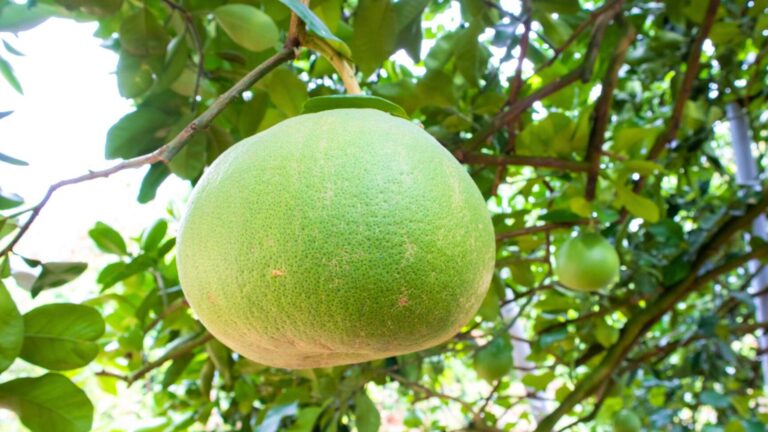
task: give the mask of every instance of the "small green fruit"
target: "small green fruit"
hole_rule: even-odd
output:
[[[626,410],[622,410],[614,416],[614,432],[640,432],[642,429],[642,422],[638,415],[631,411]]]
[[[479,377],[489,382],[494,382],[509,373],[513,366],[512,347],[509,341],[505,338],[501,337],[497,337],[488,344],[480,349],[475,356],[474,361],[474,367]]]
[[[556,259],[555,274],[562,285],[575,290],[587,292],[596,291],[609,285],[619,278],[619,257],[613,246],[603,237],[594,233],[585,233],[570,238],[557,250],[555,258]]]

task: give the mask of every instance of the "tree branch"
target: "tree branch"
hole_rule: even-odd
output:
[[[495,240],[500,241],[511,238],[543,232],[549,231],[555,229],[570,228],[579,225],[588,224],[590,221],[586,220],[567,222],[555,222],[537,226],[528,227],[520,229],[498,233]]]
[[[184,146],[189,139],[199,131],[209,126],[214,119],[233,101],[260,79],[278,66],[293,59],[295,55],[294,47],[286,47],[274,55],[250,72],[231,88],[223,94],[207,109],[190,123],[170,141],[152,153],[123,161],[109,168],[98,171],[92,171],[87,174],[60,181],[50,186],[41,201],[32,208],[29,218],[19,227],[19,231],[1,251],[0,256],[7,254],[22,238],[37,218],[52,196],[57,190],[63,187],[99,178],[105,178],[124,170],[137,168],[159,162],[168,163]]]
[[[588,201],[594,201],[599,169],[601,152],[610,116],[613,95],[618,83],[618,75],[629,47],[636,37],[636,31],[630,23],[626,35],[620,40],[603,81],[602,90],[596,105],[593,124],[590,134],[585,160],[590,166],[587,176],[585,196]]]
[[[204,68],[204,48],[200,37],[195,26],[192,15],[183,7],[172,0],[162,0],[169,8],[178,12],[182,17],[185,23],[185,26],[191,37],[198,55],[197,70],[192,99],[192,103],[191,107],[194,112],[197,104],[197,98],[199,91],[201,81],[205,73]]]
[[[555,49],[553,56],[536,70],[537,73],[553,64],[566,49],[572,45],[575,41],[588,27],[607,14],[612,16],[619,12],[624,1],[625,0],[617,0],[605,4],[590,14],[588,18],[580,23],[563,44]]]
[[[736,233],[749,227],[754,219],[768,207],[768,191],[758,203],[749,208],[743,215],[730,217],[700,249],[697,257],[693,262],[689,276],[680,282],[668,288],[644,310],[631,316],[623,328],[617,343],[610,347],[599,364],[593,371],[578,383],[576,387],[562,402],[556,409],[540,422],[536,430],[538,432],[550,431],[554,429],[559,420],[579,403],[594,393],[602,383],[609,379],[612,373],[625,358],[634,345],[646,331],[680,301],[692,292],[726,270],[731,270],[755,257],[768,255],[768,244],[738,259],[730,261],[700,276],[699,272],[708,261],[719,253],[722,248]]]
[[[415,382],[408,380],[395,372],[389,372],[388,375],[403,385],[418,391],[428,396],[457,402],[469,412],[473,412],[473,405],[457,397],[437,392],[427,387]]]
[[[673,109],[665,130],[658,136],[650,150],[647,159],[654,162],[663,151],[676,137],[681,123],[685,105],[690,97],[694,81],[698,74],[703,43],[707,38],[714,22],[720,2],[720,0],[710,0],[706,12],[703,22],[693,43],[687,60],[685,72],[678,92],[674,99]],[[641,176],[635,184],[633,190],[638,193],[644,187],[647,177]],[[622,221],[626,216],[626,211],[624,211]]]
[[[612,14],[601,15],[594,29],[590,43],[581,65],[565,75],[545,85],[529,96],[514,103],[505,110],[498,113],[484,130],[478,132],[466,143],[465,148],[471,151],[479,147],[511,120],[518,116],[536,102],[566,87],[580,79],[584,82],[589,81],[597,55],[608,23],[621,8],[614,8]]]
[[[188,340],[176,346],[157,359],[146,364],[141,368],[131,374],[126,378],[126,382],[130,385],[140,379],[153,370],[161,366],[168,361],[178,358],[213,339],[213,335],[206,331],[203,334]]]
[[[522,156],[512,155],[508,156],[502,155],[489,155],[478,153],[465,153],[460,150],[456,150],[453,155],[462,163],[473,165],[496,166],[505,166],[509,165],[518,166],[528,166],[546,168],[552,168],[577,172],[583,172],[589,170],[589,165],[585,162],[563,159],[546,157],[530,156]]]

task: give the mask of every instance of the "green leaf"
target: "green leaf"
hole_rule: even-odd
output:
[[[241,4],[228,4],[214,9],[213,14],[217,22],[230,38],[239,45],[251,51],[258,52],[275,46],[279,38],[279,31],[271,17],[253,6]]]
[[[11,86],[15,90],[20,94],[24,94],[22,88],[17,78],[16,77],[12,67],[4,58],[0,56],[0,73]]]
[[[304,4],[298,0],[280,0],[280,2],[288,7],[305,23],[307,30],[325,39],[341,42],[328,28],[322,20],[318,17]]]
[[[13,165],[22,166],[27,166],[30,165],[26,162],[22,160],[20,160],[10,156],[3,153],[0,153],[0,161]]]
[[[549,383],[553,381],[555,377],[554,372],[549,371],[538,374],[528,374],[523,377],[522,383],[528,387],[530,387],[540,391],[544,391],[549,384]]]
[[[24,337],[24,322],[14,302],[3,283],[0,281],[0,373],[7,369],[20,354]]]
[[[125,52],[120,55],[117,67],[117,84],[120,95],[126,98],[134,98],[143,94],[153,85],[153,77],[152,70],[148,64],[141,58]]]
[[[17,207],[21,205],[25,201],[21,197],[16,194],[10,193],[4,193],[0,188],[0,210],[5,210]]]
[[[148,8],[145,8],[123,19],[119,27],[120,44],[123,49],[132,55],[141,57],[162,56],[165,52],[168,41],[167,33],[162,25]]]
[[[158,132],[164,128],[169,127],[173,119],[164,112],[153,107],[143,107],[124,116],[108,130],[105,151],[105,158],[110,159],[127,159],[148,153],[160,147],[163,143],[160,136],[164,134]]]
[[[61,286],[73,280],[82,274],[87,269],[87,263],[77,262],[50,262],[42,265],[42,271],[33,284],[31,288],[31,293],[33,298],[37,296],[41,291]]]
[[[312,432],[319,416],[323,410],[322,407],[316,406],[302,408],[299,412],[295,422],[288,428],[286,432]]]
[[[657,172],[663,171],[663,167],[659,164],[652,161],[644,160],[631,160],[625,162],[623,164],[626,169],[634,173],[638,173],[645,176],[653,174]]]
[[[163,219],[159,219],[147,230],[142,234],[141,245],[142,250],[149,252],[156,250],[166,235],[168,226],[167,222]]]
[[[126,244],[120,233],[108,225],[98,221],[95,226],[88,233],[91,238],[99,249],[105,252],[120,255],[127,255],[127,249]]]
[[[303,106],[302,114],[312,113],[335,109],[354,108],[366,108],[377,109],[403,118],[410,119],[403,108],[385,99],[376,96],[360,95],[331,95],[329,96],[322,96],[308,99]]]
[[[0,9],[0,32],[8,32],[15,33],[31,29],[42,23],[52,16],[61,15],[65,14],[62,8],[48,4],[37,2],[28,2],[25,4],[19,4],[11,2],[6,2],[4,6]]]
[[[19,417],[22,423],[33,432],[86,432],[91,429],[93,414],[93,406],[85,393],[67,378],[59,374],[49,373],[40,377],[32,378],[20,378],[0,384],[0,407],[5,407],[15,412]]]
[[[279,429],[282,418],[294,416],[298,413],[298,402],[293,402],[291,403],[278,405],[271,408],[267,413],[263,421],[256,427],[255,432],[277,432]]]
[[[568,337],[568,331],[566,327],[561,327],[554,330],[541,334],[539,338],[539,342],[542,348],[545,348],[557,342],[564,340]]]
[[[8,42],[6,40],[2,40],[3,45],[6,50],[7,51],[12,54],[18,56],[24,56],[24,54],[17,49]]]
[[[92,361],[99,352],[99,346],[95,341],[103,335],[105,330],[105,323],[98,311],[89,306],[67,303],[45,304],[23,315],[25,337],[20,357],[31,363],[53,370],[67,370],[83,367]]]
[[[730,399],[728,396],[712,390],[706,390],[700,393],[700,400],[702,404],[708,405],[712,406],[716,408],[726,408],[730,406]]]
[[[160,90],[170,87],[180,77],[186,66],[190,52],[189,47],[184,36],[181,35],[174,38],[170,43],[163,70],[158,79],[157,86]]]
[[[355,423],[359,432],[378,432],[380,427],[381,421],[379,411],[373,402],[364,390],[357,393],[355,397]]]
[[[141,203],[147,203],[155,198],[157,189],[168,176],[170,176],[170,171],[166,164],[162,163],[155,163],[150,168],[142,181],[137,199]]]
[[[428,4],[430,0],[412,0],[410,1],[400,1],[394,4],[397,27],[396,49],[402,47],[415,63],[420,62],[422,37],[421,16],[424,10]]]
[[[166,389],[171,385],[175,383],[188,367],[194,357],[194,353],[187,353],[175,359],[166,370],[161,384],[164,389]]]
[[[540,220],[546,222],[578,222],[583,220],[583,217],[569,210],[561,209],[557,209],[546,212],[547,213],[539,217]]]
[[[660,217],[660,211],[657,205],[651,200],[641,195],[634,192],[630,189],[622,185],[617,184],[616,187],[618,200],[620,204],[627,208],[628,211],[637,217],[639,217],[650,223],[656,223]]]
[[[611,346],[617,342],[619,337],[619,330],[611,325],[609,325],[604,319],[600,318],[595,321],[594,335],[596,340],[602,345],[607,348]]]
[[[370,75],[394,52],[397,33],[395,11],[390,0],[360,0],[354,15],[354,23],[351,47],[353,59],[365,77]]]
[[[578,14],[581,10],[578,0],[537,0],[532,3],[533,9],[538,12],[563,14],[568,15]]]
[[[308,97],[306,84],[302,81],[287,67],[280,67],[271,72],[266,78],[259,83],[259,87],[266,90],[271,100],[277,108],[289,117],[295,116],[301,113],[301,109]]]

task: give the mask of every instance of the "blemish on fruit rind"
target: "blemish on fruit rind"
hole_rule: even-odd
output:
[[[271,277],[275,278],[276,277],[280,277],[285,275],[287,273],[283,270],[279,269],[273,269],[271,272]]]

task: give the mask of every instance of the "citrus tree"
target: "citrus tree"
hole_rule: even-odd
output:
[[[744,113],[758,154],[759,173],[765,172],[768,29],[768,1],[702,0],[530,0],[516,1],[374,0],[37,0],[20,3],[0,2],[0,32],[22,32],[54,16],[99,23],[96,35],[119,56],[115,80],[121,96],[132,100],[136,108],[113,125],[105,139],[105,156],[116,164],[53,184],[40,202],[26,202],[4,183],[0,203],[0,407],[16,412],[20,422],[33,431],[87,431],[96,423],[109,429],[109,412],[94,412],[93,400],[134,390],[152,395],[143,415],[164,419],[154,430],[220,429],[313,431],[374,430],[396,427],[429,430],[670,430],[763,431],[767,420],[757,336],[768,324],[755,319],[755,299],[765,292],[747,289],[755,276],[747,264],[768,257],[768,244],[747,234],[768,205],[764,175],[747,187],[736,182],[725,115],[727,105]],[[63,289],[86,270],[88,263],[42,261],[13,251],[58,190],[128,169],[151,166],[135,192],[139,203],[149,202],[165,179],[174,175],[195,184],[211,163],[236,142],[308,110],[333,109],[350,103],[400,114],[418,123],[467,168],[493,214],[497,254],[493,282],[477,314],[449,341],[418,352],[346,366],[297,370],[266,367],[234,353],[202,327],[181,293],[176,263],[175,216],[162,218],[141,233],[121,233],[97,220],[87,235],[113,262],[97,271],[93,298],[83,303],[40,304],[21,314],[8,291],[26,288],[34,299],[42,290]],[[2,33],[5,48],[0,67],[6,82],[21,92],[25,79],[12,71],[16,50]],[[38,373],[18,377],[7,370],[15,361],[31,364]],[[602,286],[617,270],[600,266],[615,259],[621,264],[618,280]],[[0,152],[0,164],[25,165],[24,161]],[[555,252],[576,232],[581,240],[559,254]],[[371,97],[320,98],[347,93]],[[32,270],[34,281],[17,277]],[[101,389],[81,388],[95,380]]]

